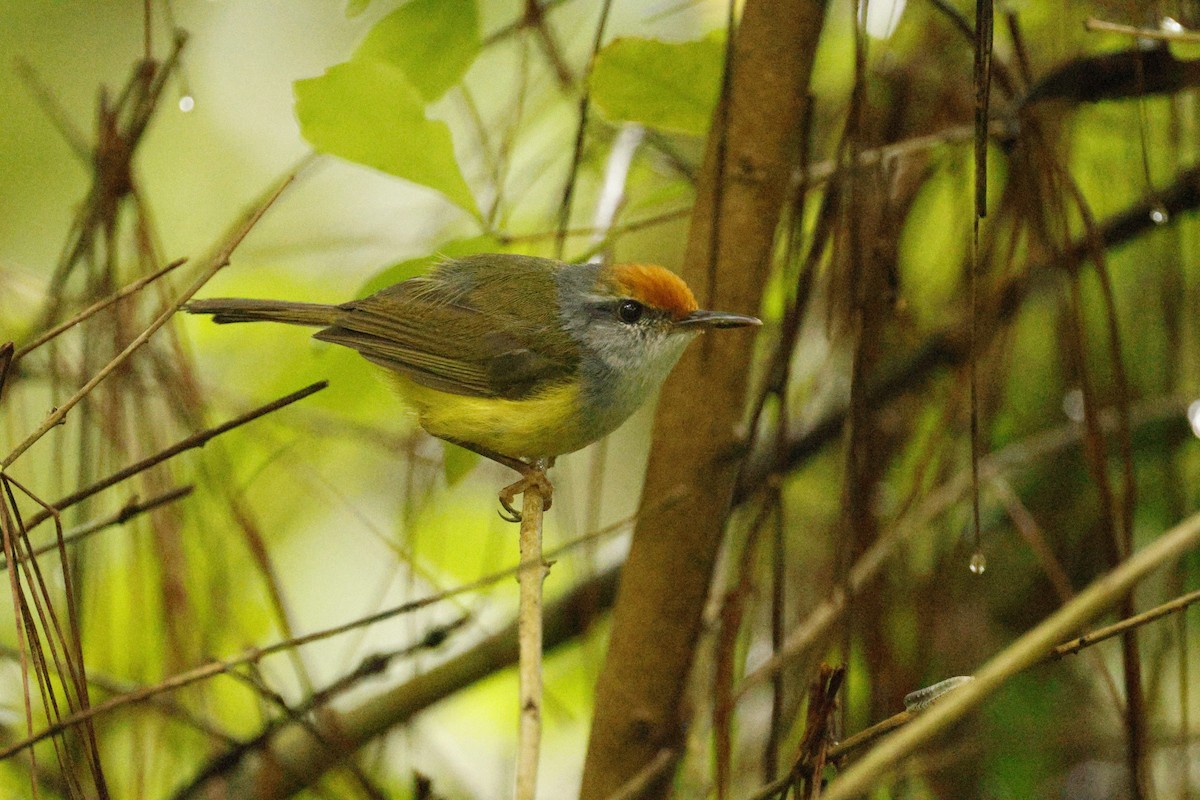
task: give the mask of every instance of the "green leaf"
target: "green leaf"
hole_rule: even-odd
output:
[[[393,264],[375,275],[361,289],[358,296],[364,297],[395,284],[426,273],[437,263],[447,258],[454,258],[478,253],[501,252],[505,249],[498,240],[491,236],[483,236],[445,242],[433,253]]]
[[[477,12],[474,0],[411,0],[375,24],[353,56],[354,60],[364,59],[386,62],[401,69],[428,103],[436,100],[460,80],[479,52],[481,45]]]
[[[481,457],[475,453],[459,446],[446,442],[442,442],[443,448],[443,465],[444,475],[448,486],[453,486],[463,479],[478,463]]]
[[[725,48],[723,34],[714,34],[695,42],[673,43],[637,38],[618,38],[603,48],[597,56],[590,79],[592,100],[609,120],[635,122],[659,129],[703,136],[708,129],[718,96]]]
[[[474,214],[478,214],[473,196],[458,166],[449,129],[446,123],[426,118],[423,98],[401,70],[393,65],[369,60],[354,60],[331,67],[323,76],[295,82],[296,110],[303,135],[319,151],[338,156],[439,191],[453,202]]]
[[[899,240],[899,266],[902,285],[907,289],[905,296],[914,315],[921,324],[932,330],[944,322],[962,285],[962,273],[955,267],[963,262],[965,245],[970,238],[970,226],[966,219],[956,211],[971,201],[961,179],[967,166],[958,156],[948,156],[922,185],[912,203]]]

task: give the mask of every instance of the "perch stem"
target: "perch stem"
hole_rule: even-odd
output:
[[[518,618],[520,709],[515,795],[517,800],[535,800],[541,733],[543,626],[542,612],[543,582],[549,570],[542,553],[542,527],[544,499],[540,484],[533,481],[524,489],[519,538],[520,562],[518,577],[520,592]],[[545,470],[545,462],[538,461],[538,470]]]

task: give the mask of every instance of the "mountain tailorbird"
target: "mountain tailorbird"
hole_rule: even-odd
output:
[[[501,504],[518,520],[511,500],[535,482],[544,490],[548,509],[552,490],[543,472],[556,456],[583,448],[617,428],[659,387],[695,335],[707,329],[760,325],[755,317],[699,309],[690,289],[680,278],[662,267],[639,264],[569,264],[551,259],[509,254],[483,254],[445,261],[424,276],[403,281],[362,299],[338,305],[246,299],[196,300],[185,306],[190,313],[210,314],[217,323],[269,321],[321,328],[313,338],[346,346],[394,374],[401,396],[416,410],[421,426],[429,433],[516,469],[524,477],[500,492]]]

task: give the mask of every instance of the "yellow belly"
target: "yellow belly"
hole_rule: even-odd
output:
[[[473,444],[504,455],[527,458],[549,457],[578,450],[596,438],[584,430],[579,412],[579,390],[577,386],[561,384],[527,399],[515,400],[461,396],[427,388],[402,377],[396,382],[402,396],[418,413],[421,426],[431,435]]]

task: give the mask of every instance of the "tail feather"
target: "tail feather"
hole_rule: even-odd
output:
[[[213,321],[219,323],[230,323],[260,321],[267,321],[306,326],[325,326],[333,324],[342,311],[337,305],[295,302],[228,298],[216,298],[193,301],[183,306],[189,313],[212,315]]]

